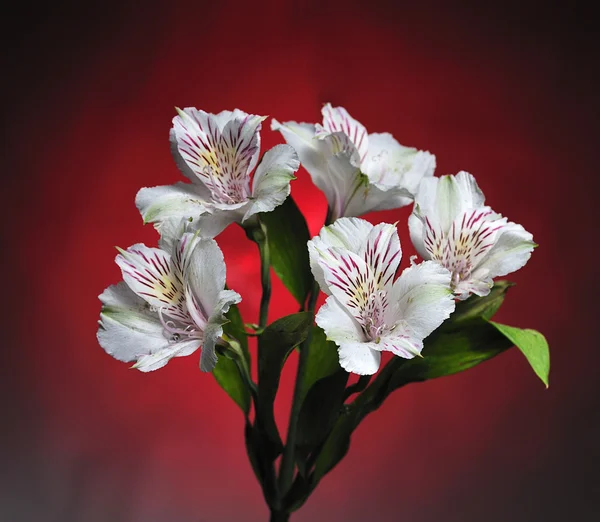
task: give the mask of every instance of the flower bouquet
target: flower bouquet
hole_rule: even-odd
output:
[[[378,408],[393,391],[405,385],[464,371],[516,345],[547,387],[550,361],[547,342],[541,334],[491,321],[512,283],[496,279],[524,267],[536,246],[530,233],[486,206],[484,196],[471,173],[434,177],[435,155],[399,144],[390,133],[370,133],[344,109],[326,104],[322,124],[271,121],[272,130],[279,131],[288,144],[277,145],[260,156],[260,131],[265,118],[236,110],[212,114],[192,108],[177,111],[169,137],[174,160],[188,182],[139,190],[135,201],[145,223],[153,223],[159,233],[158,248],[136,243],[115,256],[124,280],[100,294],[102,305],[97,340],[107,353],[143,372],[158,370],[175,357],[188,356],[201,349],[199,369],[212,375],[245,415],[244,437],[248,456],[274,521],[286,521],[305,501],[321,480],[347,453],[353,431],[366,416]],[[233,222],[243,227],[249,240],[257,244],[260,257],[262,292],[258,323],[245,323],[237,307],[243,296],[226,286],[226,264],[215,237]],[[306,222],[290,194],[290,184],[301,164],[327,198],[328,212],[318,236],[310,238]],[[397,274],[402,255],[396,224],[373,224],[358,217],[368,212],[400,208],[413,203],[408,225],[412,242],[421,259],[411,258],[409,267]],[[284,439],[274,419],[273,407],[282,368],[293,349],[300,353],[288,428]],[[297,301],[300,311],[267,324],[271,291],[271,268]],[[257,355],[252,361],[247,338],[257,337]],[[394,355],[380,370],[383,351]],[[315,311],[320,291],[326,295],[325,303]]]

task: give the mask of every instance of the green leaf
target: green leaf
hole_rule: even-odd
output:
[[[531,329],[522,329],[501,324],[490,321],[489,322],[523,353],[536,374],[548,389],[549,383],[550,360],[549,347],[547,341],[543,335],[539,332]]]
[[[302,455],[306,455],[316,446],[321,443],[337,419],[341,407],[343,403],[345,387],[349,374],[340,367],[337,347],[334,342],[326,340],[326,335],[322,329],[316,326],[313,329],[309,353],[303,377],[302,395],[300,401],[302,405],[300,411],[298,424],[297,445],[301,447],[298,452]]]
[[[260,219],[267,228],[267,235],[272,267],[277,275],[301,306],[303,306],[312,286],[312,276],[309,261],[307,242],[311,237],[304,217],[290,195],[282,205],[278,206],[272,212],[260,214]]]
[[[342,412],[320,451],[315,462],[314,472],[311,477],[311,490],[313,490],[325,474],[329,472],[344,457],[348,450],[350,445],[350,436],[360,421],[359,417],[360,409],[351,406],[345,408]]]
[[[349,374],[340,367],[336,372],[317,381],[311,388],[307,394],[300,411],[298,423],[297,445],[306,447],[310,450],[320,444],[330,431],[339,416],[344,399],[345,389]]]
[[[406,384],[451,375],[471,368],[501,353],[511,347],[511,343],[492,328],[485,320],[476,317],[462,324],[460,329],[454,331],[434,333],[426,340],[422,358],[407,359],[395,358],[391,361],[395,369],[385,389],[385,395]]]
[[[218,358],[217,365],[212,372],[217,382],[225,391],[238,405],[247,416],[250,409],[250,393],[244,381],[241,376],[236,363],[231,359],[223,355]],[[249,356],[247,340],[242,319],[237,306],[232,305],[227,315],[229,322],[224,325],[223,329],[226,334],[236,339],[242,348],[245,357],[249,360]]]
[[[326,335],[320,327],[314,325],[309,352],[309,356],[307,360],[303,377],[304,382],[302,388],[304,392],[300,400],[303,401],[306,394],[317,381],[335,373],[340,369],[338,350],[335,343],[327,340]]]
[[[366,415],[380,407],[390,393],[407,384],[450,375],[469,369],[505,351],[514,345],[518,346],[528,359],[537,374],[547,384],[549,368],[548,345],[542,335],[532,330],[523,330],[493,323],[489,319],[499,308],[511,283],[500,280],[487,297],[472,297],[456,306],[456,310],[448,320],[424,341],[423,358],[405,359],[395,357],[381,370],[369,387],[344,409],[322,447],[316,459],[310,487],[314,489],[323,476],[333,468],[344,456],[349,448],[351,434]]]
[[[258,348],[258,365],[259,371],[257,425],[267,436],[273,445],[273,459],[281,452],[283,445],[274,419],[273,406],[279,383],[281,371],[286,360],[292,349],[305,340],[312,325],[313,318],[310,312],[301,312],[281,318],[268,325],[259,337]]]

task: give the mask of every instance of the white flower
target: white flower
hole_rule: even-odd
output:
[[[318,188],[324,192],[332,212],[332,221],[343,216],[358,216],[371,211],[397,208],[410,204],[423,177],[432,176],[435,168],[435,156],[427,152],[400,145],[389,133],[376,133],[368,134],[364,126],[350,116],[344,108],[326,104],[322,109],[323,125],[291,122],[280,123],[273,118],[271,128],[280,131],[288,144],[295,148],[303,165]]]
[[[454,309],[455,305],[450,288],[450,272],[438,264],[429,261],[407,268],[394,283],[394,277],[402,256],[399,238],[395,226],[383,223],[375,226],[359,218],[341,218],[332,225],[322,229],[319,235],[308,242],[312,270],[323,291],[329,296],[316,315],[316,322],[338,346],[341,366],[349,372],[360,374],[373,374],[378,370],[382,351],[389,351],[403,358],[411,358],[421,353],[424,339],[446,319]]]
[[[260,151],[260,135],[261,123],[266,117],[251,115],[239,110],[225,111],[215,115],[193,108],[186,108],[173,118],[173,127],[170,133],[171,149],[176,162],[182,173],[192,182],[151,188],[143,188],[137,193],[136,204],[145,222],[154,222],[161,233],[165,221],[171,220],[177,223],[183,218],[202,218],[198,226],[203,237],[214,237],[232,222],[243,222],[258,212],[269,212],[282,203],[290,193],[290,182],[299,166],[299,160],[294,150],[289,145],[278,145],[266,152],[251,180],[251,173],[257,165]]]
[[[204,371],[212,371],[217,361],[215,346],[223,332],[222,326],[226,321],[224,315],[232,304],[242,301],[240,295],[230,290],[224,290],[226,269],[222,253],[215,241],[211,239],[202,239],[186,232],[180,239],[174,242],[171,252],[138,244],[131,246],[116,257],[116,262],[122,271],[124,281],[107,288],[99,297],[103,304],[99,322],[98,341],[105,351],[117,359],[124,362],[137,361],[133,367],[145,372],[155,370],[165,365],[173,357],[188,356],[202,346],[200,368]]]
[[[452,287],[458,299],[464,300],[471,294],[486,296],[493,285],[493,278],[511,273],[524,266],[530,257],[535,244],[531,234],[520,225],[510,222],[484,205],[484,196],[472,175],[465,172],[460,172],[455,176],[445,176],[424,180],[419,189],[412,214],[409,219],[411,240],[423,259],[436,261],[452,271]]]

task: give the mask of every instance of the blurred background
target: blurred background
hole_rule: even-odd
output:
[[[538,329],[548,337],[552,352],[551,388],[547,391],[515,349],[466,373],[401,389],[359,427],[347,457],[322,483],[293,520],[444,522],[594,521],[600,519],[599,345],[592,332],[598,309],[598,131],[599,101],[597,12],[581,3],[497,3],[368,1],[142,2],[110,0],[93,4],[15,4],[2,15],[2,175],[5,308],[1,372],[0,521],[101,522],[189,522],[266,521],[268,513],[244,452],[242,414],[211,377],[198,371],[198,355],[173,361],[159,372],[141,375],[103,353],[95,338],[102,289],[120,279],[113,247],[157,240],[152,227],[144,227],[133,201],[139,187],[177,182],[181,178],[169,154],[168,133],[175,106],[195,106],[211,112],[236,108],[285,120],[318,122],[323,102],[343,106],[371,132],[391,132],[402,143],[435,152],[440,174],[466,170],[475,174],[492,207],[530,230],[540,245],[525,268],[509,278],[517,282],[498,317],[507,324]],[[228,264],[228,283],[244,297],[241,309],[247,322],[257,320],[259,295],[258,255],[237,226],[218,237]],[[292,184],[294,196],[316,234],[325,214],[325,201],[303,170]],[[367,215],[371,221],[399,221],[405,267],[412,252],[406,225],[409,209]],[[296,359],[286,365],[277,405],[277,420],[286,424]],[[295,311],[294,303],[277,280],[270,319]],[[262,134],[264,149],[283,141],[266,123]]]

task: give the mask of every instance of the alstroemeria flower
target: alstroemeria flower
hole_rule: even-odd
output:
[[[358,216],[371,211],[398,208],[411,203],[422,178],[433,175],[435,167],[435,156],[427,152],[400,145],[389,133],[368,133],[363,125],[350,116],[344,108],[327,104],[322,108],[323,124],[298,123],[293,121],[280,123],[273,118],[271,128],[280,131],[287,143],[296,148],[302,164],[310,175],[315,185],[324,192],[332,213],[332,221],[340,217]]]
[[[450,272],[438,264],[430,261],[408,267],[395,282],[394,277],[402,256],[399,237],[395,226],[383,223],[375,226],[364,220],[356,218],[341,218],[332,225],[323,228],[318,236],[308,242],[312,271],[321,288],[329,297],[317,313],[316,322],[325,331],[327,338],[337,343],[341,366],[348,371],[362,375],[375,373],[379,368],[382,351],[387,351],[404,358],[412,358],[421,352],[424,339],[446,319],[454,309],[455,305],[450,286]]]
[[[252,178],[251,174],[257,164],[260,151],[260,135],[261,123],[266,117],[251,115],[239,110],[225,111],[215,115],[193,108],[185,108],[174,118],[170,136],[172,153],[180,170],[192,182],[151,188],[143,188],[137,193],[136,204],[145,222],[155,223],[159,231],[165,221],[172,220],[178,223],[182,218],[198,218],[201,214],[200,232],[203,237],[214,237],[232,222],[243,222],[258,212],[269,212],[282,203],[290,193],[290,183],[300,164],[296,153],[289,145],[277,145],[265,153]]]
[[[137,361],[133,367],[145,372],[161,368],[173,357],[188,356],[202,346],[200,368],[204,371],[212,371],[217,361],[215,347],[223,332],[222,326],[226,321],[225,314],[232,304],[241,302],[241,295],[231,290],[224,290],[226,269],[222,252],[213,239],[201,239],[189,233],[184,233],[173,245],[171,253],[159,248],[149,248],[142,244],[133,245],[116,257],[116,262],[122,271],[124,281],[107,288],[99,297],[103,304],[97,337],[104,350],[118,360],[126,362]]]
[[[465,172],[460,172],[455,176],[447,175],[440,178],[430,178],[423,181],[417,195],[413,212],[409,219],[411,240],[423,259],[436,261],[452,272],[451,284],[457,298],[464,301],[470,294],[486,296],[493,285],[493,278],[506,275],[519,269],[528,261],[535,246],[532,235],[520,225],[510,222],[484,204],[485,199],[473,176]]]

